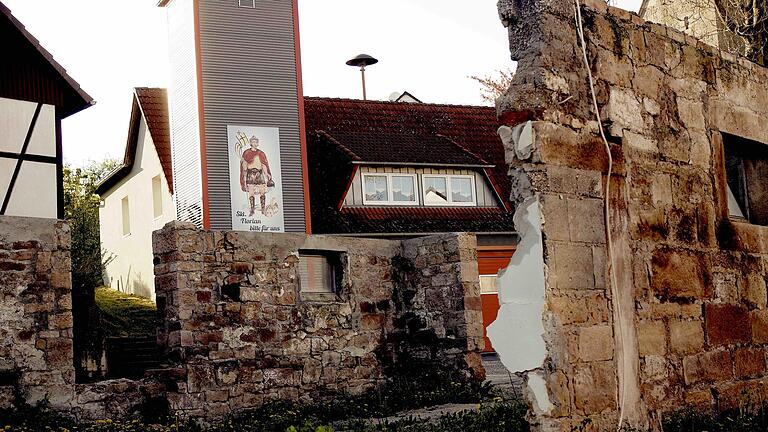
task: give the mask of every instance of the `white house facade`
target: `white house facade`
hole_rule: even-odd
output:
[[[137,88],[135,92],[127,145],[123,165],[102,181],[97,190],[102,200],[100,211],[100,233],[104,255],[108,262],[104,277],[106,285],[119,291],[153,299],[155,295],[152,247],[152,232],[161,228],[168,222],[176,219],[176,211],[172,192],[166,91],[162,89]]]
[[[94,102],[40,44],[12,14],[8,8],[0,2],[0,35],[5,63],[0,68],[0,216],[11,216],[55,219],[64,217],[63,196],[63,177],[61,125],[62,119],[90,107]]]

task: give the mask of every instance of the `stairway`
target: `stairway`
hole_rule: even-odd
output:
[[[147,370],[159,367],[160,353],[155,336],[147,337],[119,337],[107,338],[106,343],[106,351],[108,374],[108,378],[130,378],[132,379],[141,378]]]

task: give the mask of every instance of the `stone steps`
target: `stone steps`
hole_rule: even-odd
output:
[[[109,378],[141,378],[147,370],[157,368],[160,364],[160,353],[155,336],[149,337],[125,337],[107,338],[106,351]]]

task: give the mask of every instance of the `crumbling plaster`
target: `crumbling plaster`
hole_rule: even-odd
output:
[[[498,13],[509,31],[511,56],[519,65],[510,89],[497,101],[500,117],[506,125],[498,131],[506,146],[517,219],[527,220],[533,207],[540,209],[538,223],[517,224],[522,236],[519,254],[500,280],[501,311],[489,334],[509,369],[528,376],[529,388],[541,377],[547,391],[527,391],[532,408],[530,419],[535,430],[603,430],[623,424],[658,427],[660,415],[688,404],[722,411],[743,404],[744,393],[753,401],[766,399],[766,276],[768,272],[768,228],[732,221],[728,217],[721,132],[767,143],[768,72],[763,68],[715,49],[677,31],[642,20],[637,15],[593,0],[582,6],[588,66],[595,80],[593,95],[576,30],[576,3],[563,0],[500,0]],[[529,273],[511,279],[518,269],[534,262],[531,251],[542,250],[543,287],[530,283]],[[523,304],[512,299],[543,295],[543,304],[528,301],[524,313],[532,322],[512,322],[506,312]],[[613,174],[607,179],[608,156],[598,130],[598,115],[592,107],[594,95],[613,161]],[[533,328],[534,340],[519,334]],[[536,346],[547,349],[543,359]]]

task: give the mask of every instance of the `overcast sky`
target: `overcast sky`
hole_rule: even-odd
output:
[[[367,53],[379,59],[380,63],[369,68],[366,75],[369,98],[385,100],[393,92],[406,90],[425,102],[467,104],[482,104],[478,84],[467,77],[471,75],[488,75],[505,68],[514,68],[509,56],[506,32],[499,21],[494,0],[299,0],[304,93],[308,96],[361,98],[359,71],[344,64],[346,60],[360,53]],[[157,0],[106,1],[102,0],[2,0],[12,12],[85,90],[98,101],[96,105],[63,121],[64,156],[66,161],[77,165],[107,157],[121,158],[125,147],[133,86],[166,86],[168,81],[167,46],[167,29],[164,9],[156,7]],[[622,0],[619,5],[635,11],[639,0]]]

